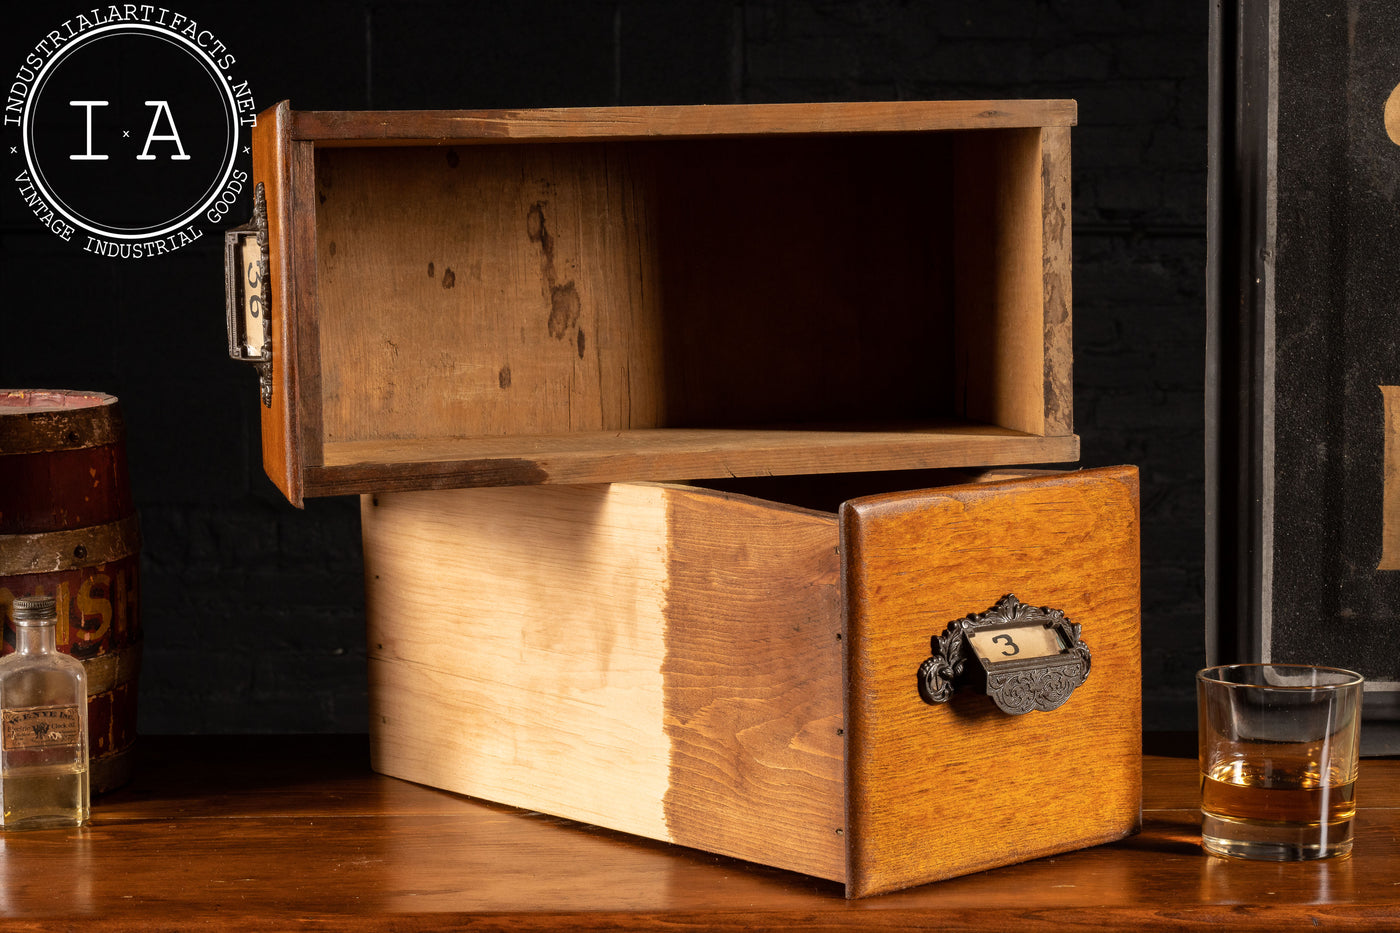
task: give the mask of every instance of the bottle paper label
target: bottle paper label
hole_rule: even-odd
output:
[[[35,707],[4,710],[0,729],[3,733],[3,746],[5,750],[32,748],[45,748],[77,744],[79,737],[80,716],[77,706],[59,707]]]

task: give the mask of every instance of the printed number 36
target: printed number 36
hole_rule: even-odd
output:
[[[258,272],[258,263],[250,260],[247,264],[247,299],[250,315],[254,318],[259,318],[262,310],[262,298],[260,292],[261,281]]]

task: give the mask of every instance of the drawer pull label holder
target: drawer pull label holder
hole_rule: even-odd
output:
[[[249,223],[225,231],[226,314],[230,357],[235,360],[251,363],[258,373],[263,406],[270,407],[272,394],[272,348],[270,336],[270,306],[268,232],[267,210],[263,182],[258,182],[254,191],[254,213]]]
[[[1090,673],[1090,651],[1080,637],[1081,625],[1071,622],[1061,610],[1025,605],[1010,593],[985,612],[950,622],[944,632],[931,639],[932,655],[919,666],[917,687],[924,702],[931,704],[947,702],[957,687],[966,686],[986,694],[1007,714],[1021,714],[1034,710],[1049,711],[1061,706]]]

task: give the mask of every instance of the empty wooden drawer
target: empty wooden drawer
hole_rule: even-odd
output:
[[[261,114],[253,134],[254,179],[264,194],[265,276],[231,246],[231,309],[254,299],[262,314],[233,349],[262,357],[269,377],[262,435],[265,469],[290,500],[335,493],[520,484],[577,483],[1074,461],[1079,456],[1071,409],[1069,133],[1076,112],[1073,101],[964,101],[460,112],[297,112],[284,102]]]

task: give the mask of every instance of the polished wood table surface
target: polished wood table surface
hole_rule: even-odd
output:
[[[1286,864],[1245,862],[1206,857],[1199,849],[1196,766],[1190,746],[1149,736],[1142,833],[1121,842],[858,901],[847,901],[837,885],[462,797],[372,774],[363,737],[143,737],[141,766],[130,786],[96,799],[88,828],[0,835],[0,930],[134,931],[203,929],[401,931],[465,929],[870,930],[1056,930],[1094,928],[1277,930],[1304,929],[1400,930],[1400,758],[1362,761],[1354,855],[1344,860]],[[957,814],[947,814],[948,830],[957,832]]]

